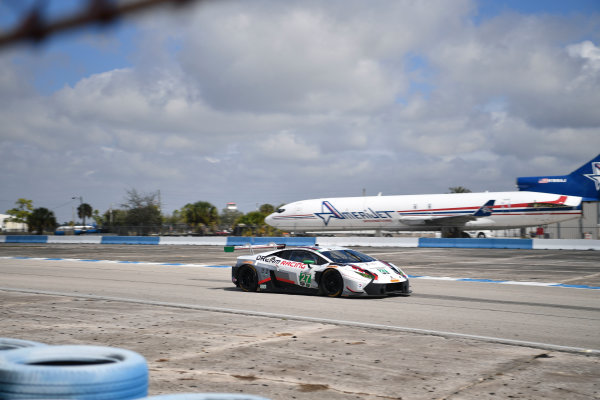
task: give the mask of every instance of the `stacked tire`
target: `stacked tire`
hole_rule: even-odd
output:
[[[111,347],[76,345],[51,346],[36,342],[9,338],[0,338],[0,400],[51,400],[66,399],[91,400],[270,400],[263,397],[241,394],[213,393],[194,393],[172,394],[147,397],[148,385],[148,367],[145,358],[132,351]]]
[[[45,344],[37,342],[11,338],[0,338],[0,355],[2,351],[19,349],[22,348],[38,346],[45,346]]]
[[[148,382],[148,369],[146,361],[142,356],[132,351],[109,347],[72,345],[54,346],[35,345],[0,352],[0,399],[8,400],[19,399],[69,399],[92,400],[123,400],[138,399],[147,396]]]

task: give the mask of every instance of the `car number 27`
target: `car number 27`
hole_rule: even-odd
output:
[[[306,272],[301,272],[299,275],[299,285],[305,287],[310,287],[311,281],[312,278],[310,273]]]

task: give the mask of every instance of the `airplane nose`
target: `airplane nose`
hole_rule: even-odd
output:
[[[271,226],[276,227],[273,222],[274,222],[274,217],[275,213],[273,213],[265,217],[265,223]]]

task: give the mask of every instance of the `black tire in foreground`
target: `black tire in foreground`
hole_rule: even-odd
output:
[[[338,270],[331,268],[327,268],[323,273],[321,277],[319,286],[321,294],[330,297],[340,297],[343,291],[344,283],[343,279],[341,275]]]
[[[240,288],[245,291],[250,292],[256,292],[258,289],[258,276],[256,271],[254,267],[249,265],[244,265],[239,268],[237,280]]]

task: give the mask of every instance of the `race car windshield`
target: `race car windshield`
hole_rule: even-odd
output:
[[[372,262],[377,260],[365,254],[361,253],[357,251],[347,249],[345,250],[341,250],[323,251],[321,254],[328,258],[332,261],[338,263],[347,263],[368,262]]]

